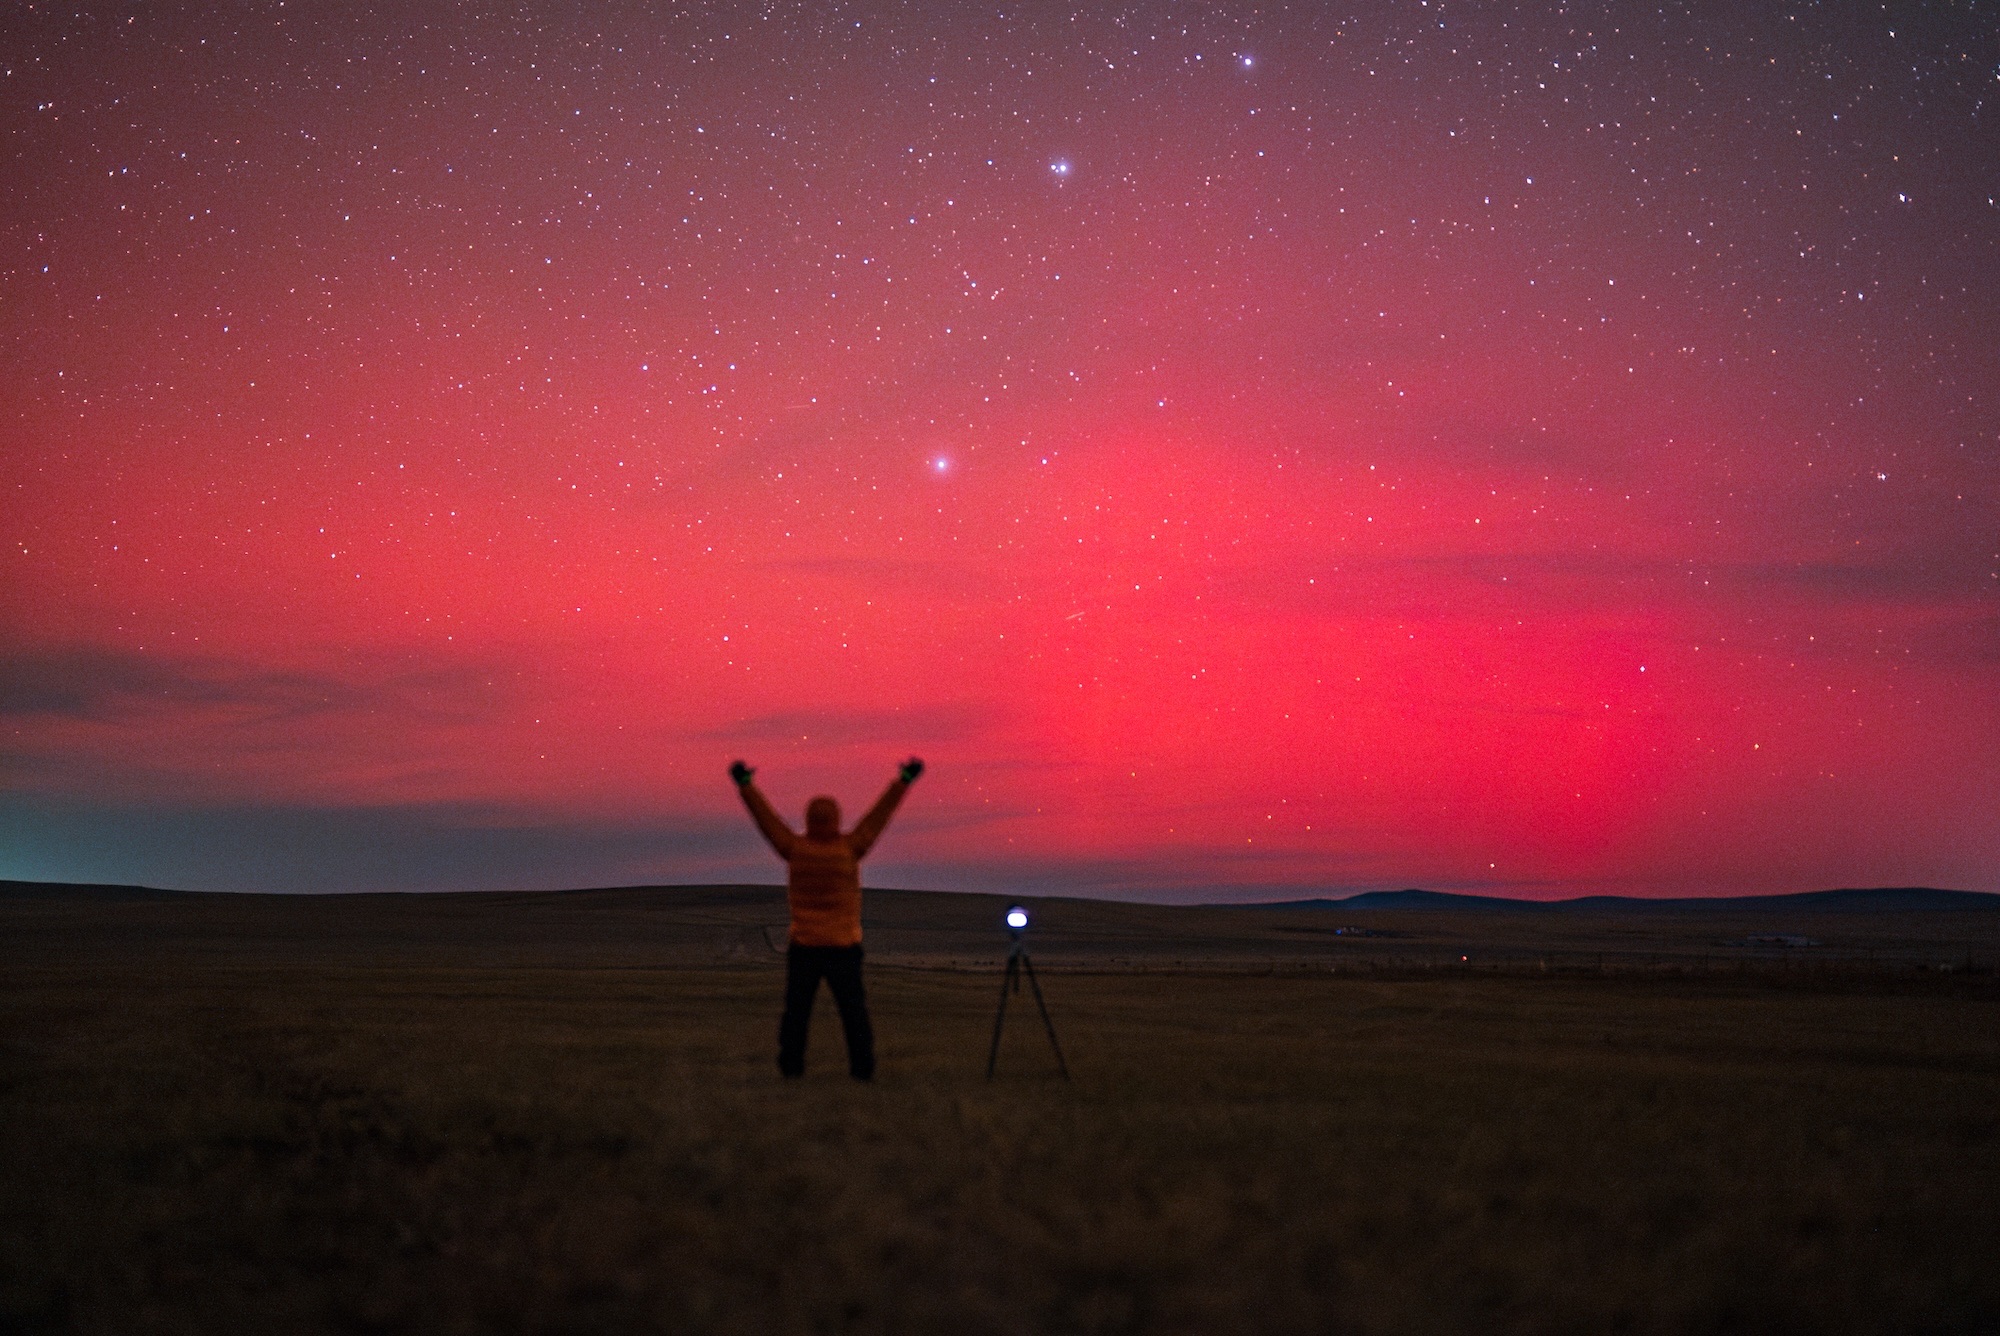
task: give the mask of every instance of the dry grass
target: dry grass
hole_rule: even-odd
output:
[[[1227,974],[1053,973],[1044,977],[1077,1081],[1058,1081],[1031,1011],[1012,1011],[999,1082],[981,1080],[995,978],[876,966],[871,978],[885,1069],[872,1088],[848,1082],[824,998],[806,1081],[781,1085],[772,1064],[778,972],[765,962],[645,968],[193,964],[117,956],[45,966],[13,954],[0,1007],[0,1328],[19,1330],[1066,1332],[1521,1330],[1978,1330],[1999,1322],[2000,1000],[1980,979],[1880,985],[1500,977],[1392,981]]]

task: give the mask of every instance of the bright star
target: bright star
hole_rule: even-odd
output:
[[[1050,169],[1056,176],[1067,176],[1071,171],[1071,163],[1066,159],[1058,159],[1050,164]]]
[[[941,474],[947,472],[949,467],[949,460],[944,457],[938,457],[933,462],[933,467],[936,472]]]

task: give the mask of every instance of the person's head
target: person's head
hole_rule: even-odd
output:
[[[839,836],[841,815],[837,801],[829,796],[819,796],[811,800],[806,811],[807,836],[814,839],[833,839]]]

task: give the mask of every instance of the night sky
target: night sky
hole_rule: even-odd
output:
[[[1750,893],[1896,883],[2000,890],[2000,20],[1994,6],[1489,5],[1398,0],[1364,5],[10,5],[0,24],[0,446],[5,462],[0,876],[266,890],[519,887],[780,879],[724,774],[739,755],[793,820],[823,790],[857,814],[912,752],[931,765],[867,869],[871,884],[1189,899],[1281,898],[1408,885],[1520,895]]]

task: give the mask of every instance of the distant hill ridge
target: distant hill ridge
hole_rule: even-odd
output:
[[[37,897],[62,896],[103,900],[141,900],[181,894],[172,890],[137,885],[0,880],[0,896]]]
[[[1893,887],[1825,890],[1771,895],[1660,898],[1602,895],[1545,901],[1411,889],[1368,892],[1345,898],[1321,898],[1269,903],[1269,908],[1418,911],[1680,913],[1723,909],[1755,911],[1800,910],[1828,912],[1895,912],[2000,911],[2000,894],[1924,887]]]
[[[1675,914],[1718,911],[1806,911],[1856,913],[2000,911],[2000,894],[1925,887],[1838,889],[1770,895],[1661,898],[1603,895],[1548,901],[1416,889],[1367,892],[1344,898],[1322,897],[1287,901],[1212,903],[1201,907],[1224,909],[1345,910],[1379,911]],[[87,899],[103,901],[131,901],[182,897],[191,892],[133,885],[35,882],[0,879],[0,897]],[[437,895],[581,895],[636,891],[706,892],[715,894],[767,896],[783,893],[780,886],[760,884],[588,888],[534,892],[389,892],[394,897]],[[318,899],[318,894],[302,894],[299,899]],[[1035,900],[1078,898],[1035,896]]]

